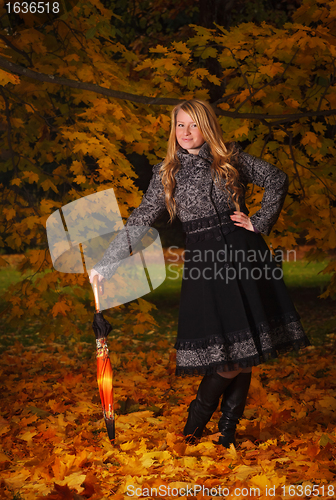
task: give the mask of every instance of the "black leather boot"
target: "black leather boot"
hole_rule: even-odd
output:
[[[246,373],[242,372],[232,379],[232,382],[224,392],[221,407],[222,415],[218,424],[218,428],[222,435],[219,439],[218,444],[220,444],[229,449],[231,442],[236,446],[235,435],[236,427],[243,414],[246,402],[248,392],[251,380],[252,373]]]
[[[218,405],[220,397],[234,379],[222,377],[217,373],[210,375],[205,375],[202,380],[198,389],[196,399],[191,402],[188,410],[189,414],[183,433],[187,437],[186,441],[192,443],[196,441],[196,438],[200,438],[205,427]]]

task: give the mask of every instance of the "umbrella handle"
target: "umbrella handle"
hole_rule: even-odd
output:
[[[93,291],[94,295],[95,305],[96,312],[102,312],[100,311],[99,294],[98,281],[98,277],[96,274],[93,278]]]

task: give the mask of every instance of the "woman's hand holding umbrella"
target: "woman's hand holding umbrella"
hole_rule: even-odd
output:
[[[95,269],[91,269],[90,273],[89,278],[91,285],[93,285],[93,280],[94,276],[98,276],[98,279],[100,283],[104,278],[103,276],[98,273]]]

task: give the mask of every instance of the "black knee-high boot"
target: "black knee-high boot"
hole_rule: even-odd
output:
[[[219,439],[218,444],[220,444],[229,449],[231,442],[236,446],[235,437],[235,431],[238,423],[243,414],[246,402],[248,392],[251,380],[251,372],[247,373],[241,372],[233,379],[231,384],[225,389],[221,405],[222,416],[221,417],[218,424],[218,428],[222,435]]]
[[[234,379],[222,377],[217,373],[210,375],[205,375],[202,380],[198,389],[196,399],[191,402],[188,410],[189,414],[183,433],[187,438],[187,442],[195,442],[195,438],[200,438],[205,427],[218,405],[220,397]]]

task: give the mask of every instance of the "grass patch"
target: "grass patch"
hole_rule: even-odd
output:
[[[283,272],[284,280],[288,288],[318,288],[322,291],[326,288],[330,281],[330,275],[319,274],[327,265],[329,261],[316,262],[311,262],[303,261],[292,261],[283,263]],[[149,294],[145,296],[146,300],[160,303],[164,302],[168,305],[173,302],[175,303],[178,297],[179,299],[182,280],[182,274],[183,268],[182,264],[175,263],[166,266],[166,272],[167,276],[165,281],[159,287]]]
[[[316,262],[308,262],[301,260],[299,261],[283,262],[284,281],[289,288],[308,287],[314,287],[325,288],[330,281],[330,275],[326,274],[319,274],[327,265],[328,261]],[[166,265],[166,278],[164,282],[152,292],[146,295],[145,298],[150,301],[151,299],[160,301],[163,300],[168,303],[172,300],[176,301],[176,294],[179,297],[182,280],[183,265],[178,263],[171,263]],[[28,271],[23,275],[13,266],[0,269],[0,293],[6,291],[9,285],[17,282],[33,274],[32,271]],[[68,292],[74,295],[76,294],[76,287],[72,287]],[[90,292],[87,293],[87,300],[91,297]],[[52,272],[50,269],[44,272]],[[31,280],[35,281],[36,276]]]
[[[326,288],[330,280],[330,275],[318,274],[327,266],[327,261],[312,263],[302,260],[295,262],[283,262],[284,280],[289,289],[294,302],[302,318],[303,326],[314,344],[321,345],[328,339],[328,335],[336,331],[335,302],[332,298],[324,299],[318,299],[318,295]],[[155,304],[158,309],[151,312],[159,325],[158,330],[154,336],[150,332],[137,336],[138,342],[150,345],[160,339],[165,339],[172,343],[177,333],[178,313],[182,276],[183,264],[171,263],[166,265],[166,279],[160,286],[142,298]],[[37,319],[28,319],[24,327],[10,326],[6,327],[6,334],[2,336],[0,350],[4,350],[9,345],[17,340],[27,347],[39,344],[44,340],[39,333],[42,323]],[[0,293],[5,293],[10,284],[16,283],[33,274],[30,270],[23,275],[14,267],[18,263],[15,256],[10,256],[12,266],[0,269]],[[94,344],[94,339],[89,324],[77,325],[82,332],[81,341]],[[89,288],[80,300],[88,309],[93,300],[93,293]],[[68,286],[61,290],[74,296],[78,294],[80,287]],[[59,331],[57,318],[50,319],[50,331]],[[57,296],[56,292],[50,290],[45,294],[53,303]],[[113,310],[108,310],[105,315],[113,314]],[[57,341],[63,341],[59,335]],[[114,333],[118,337],[118,330]],[[92,317],[94,310],[92,306]],[[5,305],[1,306],[2,311]],[[45,272],[53,272],[49,270]]]
[[[330,282],[331,277],[330,274],[319,274],[327,265],[329,261],[315,262],[309,262],[302,260],[298,261],[286,262],[283,263],[284,281],[289,288],[299,288],[314,287],[322,289],[326,288]]]

